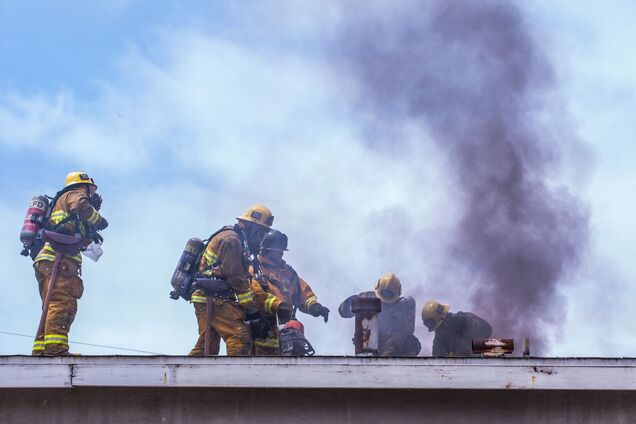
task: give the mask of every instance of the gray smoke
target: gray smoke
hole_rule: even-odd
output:
[[[343,75],[350,75],[355,85],[356,105],[376,137],[371,144],[376,147],[395,135],[394,129],[414,121],[428,132],[447,157],[458,188],[456,195],[463,202],[463,214],[455,231],[446,236],[452,239],[448,255],[450,262],[467,269],[471,281],[462,282],[474,287],[471,303],[476,312],[488,317],[493,323],[495,335],[516,338],[531,337],[535,353],[545,352],[547,330],[558,330],[567,313],[558,286],[577,263],[588,237],[588,216],[586,207],[563,187],[555,187],[552,183],[565,166],[562,146],[579,144],[561,118],[552,68],[520,10],[513,2],[492,0],[485,1],[435,0],[427,2],[402,2],[391,8],[345,14],[338,40],[338,58]],[[392,141],[391,149],[400,149],[400,142]],[[403,152],[410,150],[404,141]]]

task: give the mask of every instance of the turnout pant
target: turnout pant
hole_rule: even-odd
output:
[[[203,356],[205,351],[205,345],[206,317],[206,311],[207,305],[206,301],[194,300],[192,301],[194,308],[198,326],[198,332],[199,336],[193,349],[189,352],[188,356]],[[218,355],[220,350],[220,335],[214,328],[210,328],[210,355]]]
[[[241,307],[236,302],[220,299],[222,298],[212,297],[212,318],[210,323],[206,323],[206,303],[198,302],[194,303],[195,313],[197,319],[199,331],[199,336],[196,344],[190,353],[191,356],[203,355],[205,339],[205,331],[206,325],[210,325],[212,333],[211,353],[218,354],[220,341],[221,337],[225,343],[228,356],[248,356],[251,354],[252,342],[250,330],[245,322],[245,315]]]
[[[276,317],[273,317],[273,323],[270,328],[267,338],[263,339],[254,339],[254,352],[256,356],[279,356],[280,354],[279,348],[278,331],[278,327],[276,321]]]
[[[44,334],[40,335],[34,343],[32,355],[67,355],[69,350],[68,339],[68,333],[77,313],[77,300],[81,298],[84,289],[82,280],[79,276],[79,263],[66,257],[61,259],[57,280],[50,301],[47,313]],[[54,262],[42,260],[33,264],[41,298],[43,303],[46,296]]]

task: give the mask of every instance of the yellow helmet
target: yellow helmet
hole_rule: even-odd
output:
[[[379,278],[375,288],[375,292],[376,296],[384,302],[388,303],[392,303],[396,301],[400,297],[401,293],[401,283],[398,277],[394,273],[386,274]]]
[[[422,310],[422,314],[421,314],[424,325],[428,328],[429,332],[435,331],[441,324],[450,310],[450,305],[442,303],[435,301],[427,301]]]
[[[71,172],[67,174],[65,182],[65,188],[76,184],[89,184],[97,187],[93,179],[85,173],[78,171],[74,171],[76,172]]]
[[[251,222],[269,229],[273,224],[274,217],[271,211],[266,207],[262,205],[254,205],[247,209],[245,213],[236,219],[243,221]]]

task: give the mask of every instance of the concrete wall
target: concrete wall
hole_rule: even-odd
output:
[[[554,391],[456,390],[401,390],[287,389],[172,388],[74,388],[70,389],[0,389],[0,424],[48,423],[53,424],[80,424],[177,423],[181,424],[216,423],[388,423],[500,423],[633,423],[636,419],[636,391]]]
[[[54,358],[16,356],[0,358],[0,424],[45,424],[212,423],[374,423],[391,424],[431,422],[437,424],[472,423],[636,423],[636,358],[506,358],[496,359],[474,358],[364,358],[350,357],[274,358],[270,357],[208,358],[169,357],[60,357]]]

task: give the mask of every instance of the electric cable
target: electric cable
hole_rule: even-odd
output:
[[[95,344],[81,342],[69,340],[69,343],[88,346],[105,348],[117,350],[127,351],[139,353],[143,353],[157,355],[163,355],[163,354],[155,352],[146,351],[142,350],[125,348],[111,346]],[[0,329],[0,334],[4,334],[23,337],[34,339],[36,337],[29,335],[11,332],[1,331]]]

